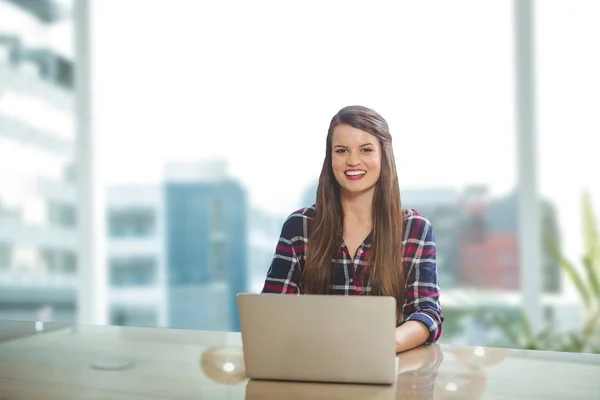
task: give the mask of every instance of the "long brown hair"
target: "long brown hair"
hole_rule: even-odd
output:
[[[331,278],[334,266],[331,260],[337,258],[342,237],[344,218],[340,197],[340,187],[334,175],[332,165],[332,138],[334,129],[337,125],[346,124],[374,135],[381,143],[381,174],[376,186],[372,207],[373,225],[372,243],[370,248],[367,273],[371,283],[371,294],[396,297],[399,321],[405,298],[405,282],[402,241],[404,229],[403,210],[401,203],[398,179],[392,145],[392,140],[386,120],[375,111],[361,106],[349,106],[342,109],[332,118],[326,140],[326,152],[317,189],[316,214],[310,225],[310,231],[307,247],[306,262],[303,270],[301,284],[303,294],[329,294]],[[367,282],[356,282],[359,286]]]

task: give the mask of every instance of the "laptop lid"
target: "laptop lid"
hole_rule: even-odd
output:
[[[372,296],[246,294],[238,294],[238,302],[246,375],[252,379],[284,380],[295,381],[353,383],[394,384],[396,376],[395,330],[396,326],[396,300],[392,297]]]

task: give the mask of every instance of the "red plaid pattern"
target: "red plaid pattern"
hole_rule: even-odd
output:
[[[430,333],[427,344],[435,343],[440,337],[444,318],[439,300],[439,284],[437,271],[435,238],[430,222],[414,209],[406,209],[404,215],[405,229],[403,262],[407,277],[405,295],[406,299],[403,309],[404,321],[413,320],[419,321],[427,326]],[[274,293],[299,294],[301,272],[304,265],[308,236],[308,221],[315,216],[315,205],[295,211],[287,218],[283,226],[273,259],[267,274],[262,293]],[[366,260],[368,256],[372,238],[370,234],[359,247],[354,260],[345,245],[341,244],[336,258],[331,260],[335,264],[330,293],[340,295],[368,295],[371,290],[368,281]]]

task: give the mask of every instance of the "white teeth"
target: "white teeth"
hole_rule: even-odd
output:
[[[354,176],[363,175],[367,172],[365,171],[348,171],[347,170],[346,175]]]

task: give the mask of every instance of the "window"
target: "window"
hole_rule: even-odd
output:
[[[67,251],[52,249],[43,249],[41,252],[41,258],[45,266],[48,273],[60,275],[74,275],[77,268],[77,257],[75,253],[71,251]]]
[[[127,258],[115,258],[110,261],[110,277],[111,285],[116,287],[123,286],[149,286],[156,283],[157,267],[156,259],[152,257],[136,257],[132,256]]]
[[[76,211],[74,206],[70,204],[59,203],[55,202],[50,202],[48,208],[48,220],[50,225],[53,226],[68,228],[72,228],[76,226]]]
[[[156,219],[155,210],[148,208],[132,208],[130,209],[123,209],[113,210],[109,212],[109,227],[111,236],[116,237],[150,237],[155,233],[156,225]]]

